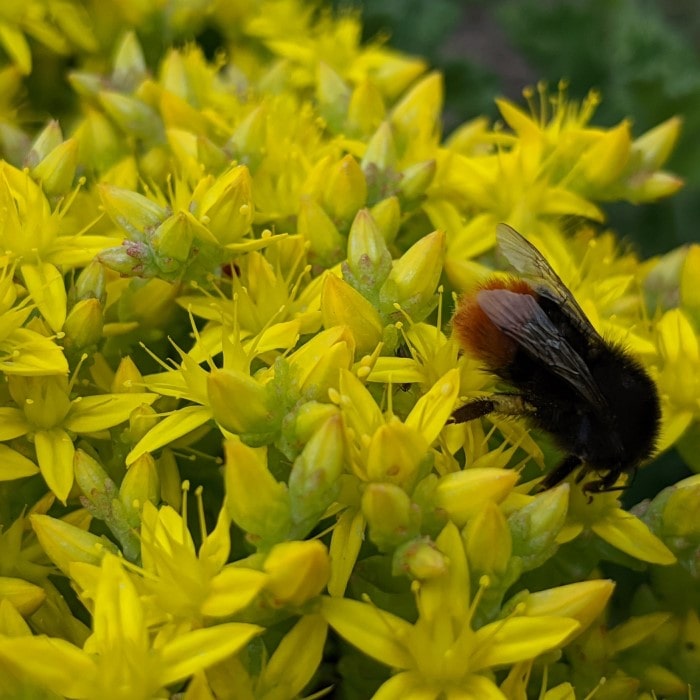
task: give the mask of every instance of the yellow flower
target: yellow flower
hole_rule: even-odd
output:
[[[165,687],[217,662],[235,653],[262,630],[258,626],[241,623],[228,623],[181,633],[175,638],[155,646],[148,629],[143,605],[132,580],[115,556],[106,556],[99,570],[94,597],[92,634],[81,648],[62,639],[43,635],[15,637],[0,635],[0,659],[15,673],[32,682],[71,698],[93,698],[98,695],[106,700],[149,699],[163,691]]]
[[[686,313],[681,309],[674,309],[666,312],[656,324],[657,340],[661,362],[658,381],[661,394],[667,401],[659,448],[664,449],[674,443],[700,413],[700,341]]]
[[[71,387],[66,377],[25,377],[13,376],[10,381],[10,392],[17,407],[7,407],[3,409],[6,420],[0,430],[0,440],[8,440],[26,435],[32,436],[35,448],[37,463],[47,484],[60,500],[65,503],[74,481],[73,460],[75,452],[72,434],[98,433],[128,420],[131,412],[143,404],[150,405],[158,397],[152,393],[101,394],[71,398]]]
[[[113,243],[114,238],[98,235],[87,235],[83,232],[75,232],[67,214],[72,201],[71,197],[65,206],[52,209],[43,191],[26,172],[18,170],[3,161],[0,165],[0,239],[5,264],[12,263],[17,264],[23,280],[35,304],[53,331],[60,331],[66,318],[66,306],[67,300],[63,277],[63,271],[87,264],[100,250]]]
[[[273,605],[278,606],[285,605],[299,607],[320,594],[329,579],[330,564],[326,547],[317,540],[284,542],[273,546],[263,563],[263,569],[269,578],[265,584],[265,588],[272,598]]]
[[[161,362],[166,371],[146,377],[146,386],[162,395],[190,401],[193,405],[184,406],[167,416],[144,434],[126,457],[127,466],[147,452],[153,452],[205,425],[208,421],[215,420],[226,433],[240,432],[259,444],[278,432],[287,407],[276,395],[275,372],[270,369],[261,376],[252,377],[249,372],[251,362],[260,354],[267,353],[282,346],[288,348],[297,341],[299,324],[292,322],[268,329],[264,328],[255,336],[244,341],[245,336],[234,318],[223,327],[216,328],[212,338],[208,337],[194,348],[192,353],[186,353],[176,346],[182,362],[174,368]],[[217,369],[208,353],[207,344],[213,344],[213,353],[218,353],[217,336],[219,336],[224,355],[224,368]],[[240,401],[230,402],[232,388],[242,397]],[[209,365],[209,372],[200,365],[200,355],[204,355]],[[293,398],[285,396],[286,401],[292,404]],[[285,389],[283,377],[278,380]]]
[[[320,614],[304,615],[284,636],[273,652],[262,654],[262,659],[251,659],[251,655],[241,654],[218,665],[207,672],[206,680],[201,676],[189,685],[185,696],[188,700],[199,679],[200,687],[211,688],[210,692],[225,696],[234,688],[239,695],[247,700],[254,698],[262,700],[291,700],[298,697],[304,688],[313,678],[321,662],[327,633],[327,624]],[[210,698],[215,696],[206,694],[202,697]]]
[[[448,524],[437,539],[436,546],[448,558],[448,570],[444,574],[413,584],[419,616],[413,624],[369,603],[347,599],[329,598],[323,600],[321,611],[330,624],[340,635],[374,659],[397,670],[396,674],[382,685],[374,697],[382,699],[408,697],[437,698],[461,693],[469,696],[502,700],[504,696],[490,677],[489,669],[531,659],[550,649],[556,648],[579,628],[579,623],[570,617],[553,615],[538,616],[516,615],[473,629],[472,620],[481,595],[471,598],[467,561],[461,539],[455,525]]]
[[[226,564],[230,551],[229,520],[225,508],[220,513],[213,532],[206,533],[201,504],[201,496],[198,491],[200,527],[203,540],[198,552],[186,524],[186,507],[181,515],[167,505],[158,509],[149,502],[145,504],[142,513],[141,538],[144,586],[151,597],[149,607],[160,611],[161,618],[191,628],[197,628],[210,618],[228,617],[244,608],[260,593],[268,578],[266,574],[252,569]]]
[[[562,529],[557,538],[560,543],[569,541],[585,530],[589,530],[614,547],[642,561],[662,565],[669,565],[676,562],[675,556],[666,545],[651,532],[648,526],[634,515],[621,508],[619,502],[619,494],[611,492],[594,495],[592,502],[581,488],[572,488],[570,492],[570,502],[566,525]]]

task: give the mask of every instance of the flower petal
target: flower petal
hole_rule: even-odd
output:
[[[254,637],[262,632],[265,628],[245,623],[226,623],[213,627],[194,630],[180,635],[161,649],[161,662],[164,667],[161,673],[160,684],[166,685],[185,678],[236,653]]]
[[[0,659],[16,672],[18,676],[49,688],[55,692],[71,698],[90,698],[95,685],[97,669],[93,660],[79,648],[60,638],[52,638],[43,636],[13,637],[0,636]]]
[[[412,700],[434,700],[439,697],[442,697],[439,684],[434,687],[426,686],[423,678],[418,672],[404,672],[395,675],[385,682],[373,696],[373,700],[404,700],[409,697]]]
[[[262,689],[284,688],[286,697],[297,697],[312,677],[320,663],[327,632],[327,622],[319,615],[309,615],[301,618],[282,640],[271,657],[261,676],[258,693],[263,696]]]
[[[48,430],[36,431],[35,436],[35,445],[38,463],[45,481],[51,490],[64,504],[72,487],[74,478],[73,461],[75,450],[73,442],[65,430],[58,428],[53,428]]]
[[[610,544],[633,557],[652,564],[669,565],[673,564],[677,561],[674,555],[661,540],[656,537],[643,522],[631,514],[617,508],[611,515],[591,525],[591,529],[600,537]]]
[[[163,419],[142,438],[126,457],[126,464],[130,465],[143,454],[147,452],[152,452],[170,443],[202,425],[212,418],[211,410],[207,407],[201,406],[190,406],[179,410]]]
[[[39,472],[39,468],[30,460],[18,452],[4,445],[0,445],[0,481],[8,481],[35,475]]]
[[[321,612],[325,618],[340,635],[366,654],[391,667],[407,669],[413,667],[415,662],[402,641],[413,632],[413,626],[405,620],[372,605],[345,598],[324,598],[321,602]]]
[[[33,265],[22,265],[21,270],[26,286],[39,310],[53,331],[57,332],[61,330],[66,317],[67,296],[63,277],[57,268],[49,263],[37,263]]]
[[[455,368],[448,371],[443,377],[439,379],[427,393],[419,399],[405,421],[406,425],[414,428],[422,434],[429,445],[436,439],[452,412],[459,392],[459,370]]]
[[[472,658],[470,666],[473,670],[515,663],[533,658],[558,646],[580,627],[579,622],[571,618],[555,617],[514,617],[508,619],[491,623],[477,630],[475,648],[479,650]]]
[[[365,520],[362,512],[347,509],[339,518],[332,535],[330,547],[331,567],[331,573],[327,588],[330,595],[335,596],[342,596],[354,567],[364,538]]]
[[[262,572],[233,566],[227,566],[211,580],[209,594],[200,609],[203,615],[215,617],[230,615],[242,609],[250,603],[263,588],[269,576]]]
[[[25,417],[24,412],[17,408],[7,407],[0,407],[0,441],[7,441],[26,434],[31,429]]]
[[[155,394],[149,393],[126,393],[122,394],[112,394],[81,397],[73,401],[70,412],[64,421],[64,425],[67,429],[78,433],[95,432],[109,428],[128,420],[131,412],[144,404],[150,405],[159,397]]]

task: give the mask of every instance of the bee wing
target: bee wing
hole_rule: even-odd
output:
[[[500,331],[513,340],[531,356],[541,362],[556,375],[565,381],[595,408],[603,414],[607,409],[607,403],[584,361],[563,336],[537,302],[536,298],[529,294],[519,294],[506,289],[489,289],[478,292],[477,303],[492,322]]]
[[[497,226],[497,239],[500,249],[506,258],[519,273],[537,282],[544,283],[537,286],[537,292],[558,304],[564,311],[575,325],[585,334],[601,340],[600,336],[576,301],[573,295],[540,252],[520,234],[507,224],[501,223]]]

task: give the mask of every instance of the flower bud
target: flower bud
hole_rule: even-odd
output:
[[[348,328],[355,341],[356,352],[360,355],[370,354],[381,340],[383,329],[383,324],[377,311],[362,295],[345,282],[329,271],[325,276],[321,296],[321,310],[324,328],[329,329],[335,326],[344,326]]]
[[[381,300],[387,304],[397,302],[415,321],[419,320],[416,315],[426,314],[432,305],[435,292],[442,271],[445,248],[445,235],[443,231],[436,231],[419,240],[399,259],[395,262],[392,270],[380,293]]]
[[[99,101],[105,111],[114,121],[124,133],[142,138],[146,143],[157,143],[163,140],[162,123],[158,114],[154,109],[137,98],[117,92],[102,90],[98,96]]]
[[[298,232],[310,243],[310,259],[325,267],[329,267],[338,262],[344,257],[345,241],[338,231],[336,226],[322,207],[313,198],[306,197],[301,200],[297,223]]]
[[[112,83],[121,90],[129,91],[135,89],[147,75],[147,69],[143,51],[137,36],[133,31],[128,31],[119,42],[116,50],[112,75]]]
[[[394,556],[392,566],[394,575],[405,574],[416,580],[425,581],[445,575],[449,569],[449,559],[427,538],[422,538],[412,541],[397,549]]]
[[[139,393],[143,391],[143,378],[135,363],[130,356],[124,356],[121,360],[117,368],[112,381],[111,390],[112,393]]]
[[[166,271],[173,269],[173,262],[182,264],[188,260],[194,239],[194,231],[186,215],[182,211],[170,216],[158,226],[151,238],[151,243],[155,264]]]
[[[70,576],[70,566],[75,562],[81,562],[98,565],[105,552],[117,553],[117,548],[110,541],[106,540],[60,520],[46,515],[34,514],[29,516],[34,531],[44,551],[51,560],[66,576]]]
[[[203,135],[199,134],[196,138],[196,161],[203,166],[206,172],[219,172],[224,170],[230,163],[230,156],[219,146]]]
[[[379,127],[369,140],[363,157],[361,163],[362,168],[366,174],[371,170],[382,172],[393,169],[397,166],[398,159],[396,149],[390,124],[385,121]]]
[[[160,421],[157,411],[150,406],[143,404],[132,411],[129,417],[129,423],[128,440],[133,447]]]
[[[374,83],[367,79],[356,86],[350,98],[347,113],[347,126],[351,132],[355,132],[363,136],[373,133],[385,118],[386,111],[382,94]]]
[[[640,671],[640,679],[644,686],[653,689],[658,697],[684,696],[688,691],[688,684],[686,680],[680,677],[675,673],[658,663],[647,663]]]
[[[538,495],[527,505],[511,514],[507,520],[511,532],[513,545],[513,554],[521,558],[526,570],[535,568],[551,556],[557,545],[557,537],[565,523],[568,510],[570,488],[568,484],[562,484]]]
[[[289,530],[291,519],[290,503],[286,485],[276,481],[268,469],[266,451],[261,448],[254,449],[247,446],[238,439],[230,439],[225,444],[225,469],[226,505],[231,519],[248,534],[249,540],[261,544],[277,542],[285,537]]]
[[[262,569],[270,576],[264,588],[273,596],[275,604],[279,606],[285,605],[298,607],[320,594],[328,582],[330,574],[330,560],[325,545],[318,540],[284,542],[276,545],[271,549]]]
[[[65,337],[64,345],[66,352],[74,356],[84,350],[95,346],[102,337],[104,318],[102,304],[97,298],[80,300],[68,314],[63,326]]]
[[[195,156],[196,140],[195,133],[200,133],[206,130],[207,124],[200,111],[192,106],[185,99],[167,89],[159,94],[159,111],[165,127],[168,140],[176,157],[184,163],[191,163],[195,168],[194,172],[201,171],[191,159]],[[148,99],[147,95],[150,83],[143,86],[147,88],[139,96],[143,99]],[[171,57],[177,54],[173,52]]]
[[[92,260],[79,274],[76,280],[74,290],[74,296],[76,301],[87,299],[97,299],[100,303],[104,304],[106,297],[106,283],[104,267],[96,260]]]
[[[295,524],[294,536],[303,537],[312,529],[336,497],[339,490],[339,478],[342,473],[345,449],[342,419],[337,414],[325,422],[311,438],[293,464],[289,478],[289,494],[292,518]]]
[[[175,511],[180,511],[182,503],[182,491],[181,484],[182,482],[177,463],[173,452],[170,448],[165,448],[156,462],[160,487],[160,497],[162,501],[172,507]]]
[[[680,274],[680,294],[681,304],[686,308],[697,324],[700,324],[700,286],[696,282],[700,277],[700,244],[692,244],[682,249],[685,253]]]
[[[402,201],[413,202],[423,197],[426,191],[432,182],[437,168],[435,160],[429,160],[414,164],[405,169],[399,187],[399,195]]]
[[[238,125],[226,145],[226,149],[230,151],[237,160],[249,166],[255,171],[265,151],[268,127],[269,109],[266,104],[262,103],[246,116]]]
[[[211,188],[204,194],[197,212],[200,219],[212,233],[220,244],[224,246],[237,241],[249,232],[254,218],[254,204],[252,194],[252,181],[249,170],[246,166],[239,165],[232,168],[218,177]]]
[[[398,197],[392,196],[381,200],[369,210],[373,219],[387,244],[393,242],[397,236],[401,221],[401,209]]]
[[[389,551],[403,542],[410,536],[412,531],[411,506],[410,498],[401,487],[388,483],[368,483],[362,496],[362,512],[368,522],[370,539],[381,551]]]
[[[391,270],[392,260],[384,238],[379,228],[368,210],[363,208],[357,214],[349,231],[347,249],[347,266],[357,284],[353,283],[354,288],[363,291],[376,291],[385,280]]]
[[[74,137],[78,142],[80,159],[87,169],[101,173],[105,173],[109,168],[117,162],[124,147],[123,140],[119,138],[112,123],[102,112],[95,109],[88,109],[83,121],[79,125],[75,132]],[[68,80],[73,85],[73,73]],[[117,184],[113,180],[111,184]]]
[[[641,135],[632,144],[632,151],[634,155],[641,159],[642,169],[649,170],[656,170],[665,163],[676,145],[682,125],[682,121],[680,117],[675,116],[670,118]]]
[[[462,527],[483,508],[487,502],[500,503],[510,494],[519,477],[518,473],[510,469],[484,468],[473,468],[446,474],[439,479],[434,498],[436,506],[445,510],[450,518],[457,526]]]
[[[652,202],[662,198],[671,196],[677,192],[683,187],[684,183],[683,179],[673,174],[662,171],[657,171],[651,173],[635,174],[626,184],[623,191],[624,197],[634,204]]]
[[[615,584],[611,579],[585,581],[561,586],[528,594],[524,601],[525,609],[523,613],[528,616],[544,616],[567,617],[575,619],[581,624],[581,628],[577,630],[577,634],[587,628],[604,610],[615,588]]]
[[[487,501],[479,512],[469,520],[463,533],[466,554],[472,570],[476,576],[485,574],[491,577],[500,578],[506,573],[511,556],[512,548],[511,536],[506,519],[501,509],[492,501]]]
[[[175,300],[178,295],[178,285],[170,284],[164,279],[150,279],[144,284],[132,285],[121,293],[120,304],[121,320],[128,321],[136,321],[144,328],[153,328],[160,329],[167,325],[171,318],[176,307]]]
[[[415,482],[419,474],[419,467],[428,452],[429,446],[425,439],[419,432],[395,419],[389,423],[381,425],[373,434],[368,448],[367,465],[367,478],[371,481],[388,482],[396,484],[409,491]]]
[[[323,198],[323,204],[331,219],[336,222],[341,230],[347,227],[356,214],[358,210],[365,206],[367,197],[367,186],[364,174],[359,165],[352,155],[348,154],[330,168],[325,186]]]
[[[78,159],[78,142],[74,137],[57,146],[40,161],[36,166],[31,169],[31,174],[34,179],[40,182],[43,190],[49,196],[61,196],[67,194],[71,189],[75,175]]]
[[[7,600],[16,608],[18,612],[25,616],[31,615],[43,602],[47,596],[41,587],[19,578],[0,576],[0,601]]]
[[[124,276],[130,276],[153,277],[158,273],[158,269],[152,261],[149,247],[143,243],[127,241],[122,245],[104,249],[98,255],[98,260],[108,268]]]
[[[317,334],[289,357],[289,364],[296,374],[298,385],[301,392],[307,394],[313,394],[309,398],[326,399],[329,387],[338,388],[338,369],[350,369],[354,355],[355,346],[354,339],[349,329],[344,326],[334,326]]]
[[[25,160],[25,165],[30,168],[34,168],[54,150],[64,142],[63,135],[59,122],[56,120],[51,120],[35,139]]]
[[[74,456],[73,467],[76,482],[84,494],[83,502],[87,501],[89,504],[88,508],[92,514],[103,520],[109,516],[112,499],[116,497],[117,491],[115,484],[100,464],[86,452],[81,449],[77,449]]]
[[[245,434],[270,430],[271,411],[267,408],[267,394],[264,387],[246,373],[231,369],[215,369],[207,376],[207,389],[210,406],[215,420],[227,430],[239,434]]]
[[[695,506],[700,496],[700,475],[694,475],[665,489],[654,498],[644,514],[644,521],[650,528],[674,553],[684,568],[694,573],[697,569],[697,554],[700,547],[700,526],[697,521]],[[694,435],[687,449],[690,465],[696,457],[692,444],[698,439]],[[688,431],[685,432],[682,442],[688,440]],[[683,455],[687,450],[680,450]]]
[[[668,394],[679,411],[686,410],[692,413],[696,410],[698,393],[700,389],[700,344],[690,321],[682,309],[674,309],[666,312],[656,324],[657,341],[663,362],[661,371],[658,377],[658,382],[661,392]]]
[[[22,616],[15,607],[9,600],[0,599],[0,634],[11,637],[31,636],[32,632],[31,629]]]
[[[127,520],[134,527],[139,525],[141,509],[146,501],[150,501],[155,505],[159,502],[160,492],[160,487],[157,468],[154,461],[150,454],[146,453],[140,456],[135,462],[131,464],[119,488],[119,499],[123,505]]]
[[[443,105],[443,93],[442,76],[436,72],[432,72],[414,85],[394,107],[391,114],[391,123],[397,128],[397,138],[400,148],[412,141],[419,143],[427,138],[438,134]]]
[[[316,92],[319,112],[325,120],[331,132],[338,133],[344,124],[350,98],[350,89],[340,75],[336,72],[326,63],[322,61],[319,64]]]
[[[588,186],[602,189],[611,187],[620,177],[626,168],[629,161],[631,142],[630,123],[625,120],[614,128],[601,132],[593,143],[582,155],[578,160],[576,170],[584,180]]]
[[[294,424],[294,433],[295,441],[300,444],[305,445],[327,420],[339,414],[338,407],[327,403],[320,403],[316,401],[310,401],[303,404],[296,412]]]
[[[135,240],[145,240],[145,233],[151,233],[168,217],[168,211],[153,201],[135,192],[108,185],[99,185],[98,190],[102,204],[106,212],[115,223],[123,229]]]

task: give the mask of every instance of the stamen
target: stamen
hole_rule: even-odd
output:
[[[203,486],[196,486],[195,492],[195,496],[197,503],[197,507],[201,541],[204,542],[207,536],[206,524],[204,510],[202,494],[203,492]]]
[[[187,526],[187,516],[188,512],[187,501],[187,496],[190,489],[190,484],[189,480],[183,480],[181,485],[182,495],[182,505],[181,509],[182,527],[182,541],[186,543],[189,535],[189,533]]]

